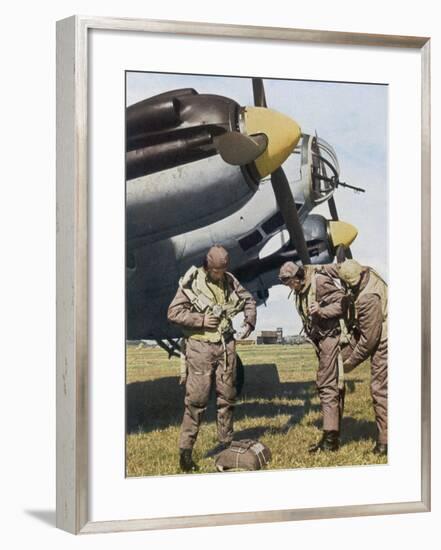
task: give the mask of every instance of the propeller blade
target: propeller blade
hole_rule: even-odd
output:
[[[271,181],[275,197],[289,234],[292,246],[296,249],[303,264],[310,264],[310,259],[309,254],[301,223],[298,214],[295,202],[286,176],[282,168],[279,168],[271,174]]]
[[[224,161],[232,165],[246,165],[258,158],[266,149],[268,145],[268,139],[266,135],[262,133],[248,136],[239,132],[226,132],[212,139],[218,152]]]
[[[344,246],[340,245],[339,245],[336,250],[336,255],[337,263],[341,263],[345,261],[346,257],[346,250]]]
[[[254,101],[255,106],[263,107],[267,107],[267,106],[263,81],[261,78],[252,78],[253,91]]]
[[[333,196],[331,196],[328,201],[329,210],[333,221],[339,221],[339,219],[337,210],[335,200]]]

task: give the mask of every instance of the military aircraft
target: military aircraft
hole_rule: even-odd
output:
[[[252,78],[254,106],[242,106],[232,99],[218,95],[202,94],[191,88],[168,91],[127,107],[126,122],[126,243],[127,339],[153,339],[171,354],[179,354],[177,342],[181,335],[179,329],[167,323],[166,311],[177,289],[179,278],[193,265],[201,265],[207,251],[214,244],[222,244],[230,252],[231,270],[255,297],[259,306],[267,300],[271,286],[279,283],[277,276],[280,265],[288,260],[316,264],[332,262],[336,258],[350,257],[350,246],[357,234],[356,228],[339,220],[333,195],[338,186],[362,190],[341,182],[338,161],[332,146],[316,136],[303,134],[297,122],[267,106],[262,78]],[[289,182],[282,165],[293,155],[297,162],[298,177]],[[331,220],[311,212],[317,205],[328,202]],[[290,238],[273,251],[275,241],[285,229]]]

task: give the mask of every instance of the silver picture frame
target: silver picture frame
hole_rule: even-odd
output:
[[[71,533],[95,533],[284,521],[422,512],[430,511],[430,354],[430,131],[430,37],[349,33],[314,30],[152,20],[73,16],[57,22],[57,337],[57,486],[56,490],[57,526]],[[88,310],[89,304],[88,235],[88,35],[92,29],[158,33],[193,36],[214,36],[268,41],[272,40],[336,45],[405,48],[419,52],[421,59],[421,237],[421,351],[421,500],[412,502],[354,505],[334,507],[235,513],[113,521],[91,522],[89,518],[88,377]]]

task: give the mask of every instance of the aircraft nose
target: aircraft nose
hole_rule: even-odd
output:
[[[329,232],[333,247],[336,248],[341,245],[345,247],[349,247],[358,235],[358,230],[352,225],[348,223],[340,221],[329,221]]]
[[[243,112],[244,129],[248,135],[263,133],[268,137],[268,145],[264,152],[254,161],[256,167],[259,174],[262,178],[273,172],[282,165],[295,148],[301,136],[301,130],[299,126],[293,119],[274,110],[262,107],[246,107]]]

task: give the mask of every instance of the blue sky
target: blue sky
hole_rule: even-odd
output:
[[[335,194],[340,219],[351,223],[358,228],[359,234],[352,247],[354,258],[363,264],[374,266],[387,280],[388,276],[388,167],[387,163],[388,89],[385,85],[370,84],[264,79],[265,90],[268,106],[295,119],[305,133],[316,133],[334,147],[339,161],[342,181],[366,189],[366,193],[358,194],[340,187]],[[253,105],[251,78],[143,73],[127,73],[127,105],[162,92],[183,87],[193,87],[200,93],[213,93],[230,97],[242,105]],[[300,327],[293,305],[287,301],[287,288],[277,287],[271,290],[267,307],[259,307],[258,330],[283,326],[285,333],[296,333]],[[326,205],[315,211],[329,217]],[[288,179],[296,179],[289,175],[289,164],[286,168]]]

